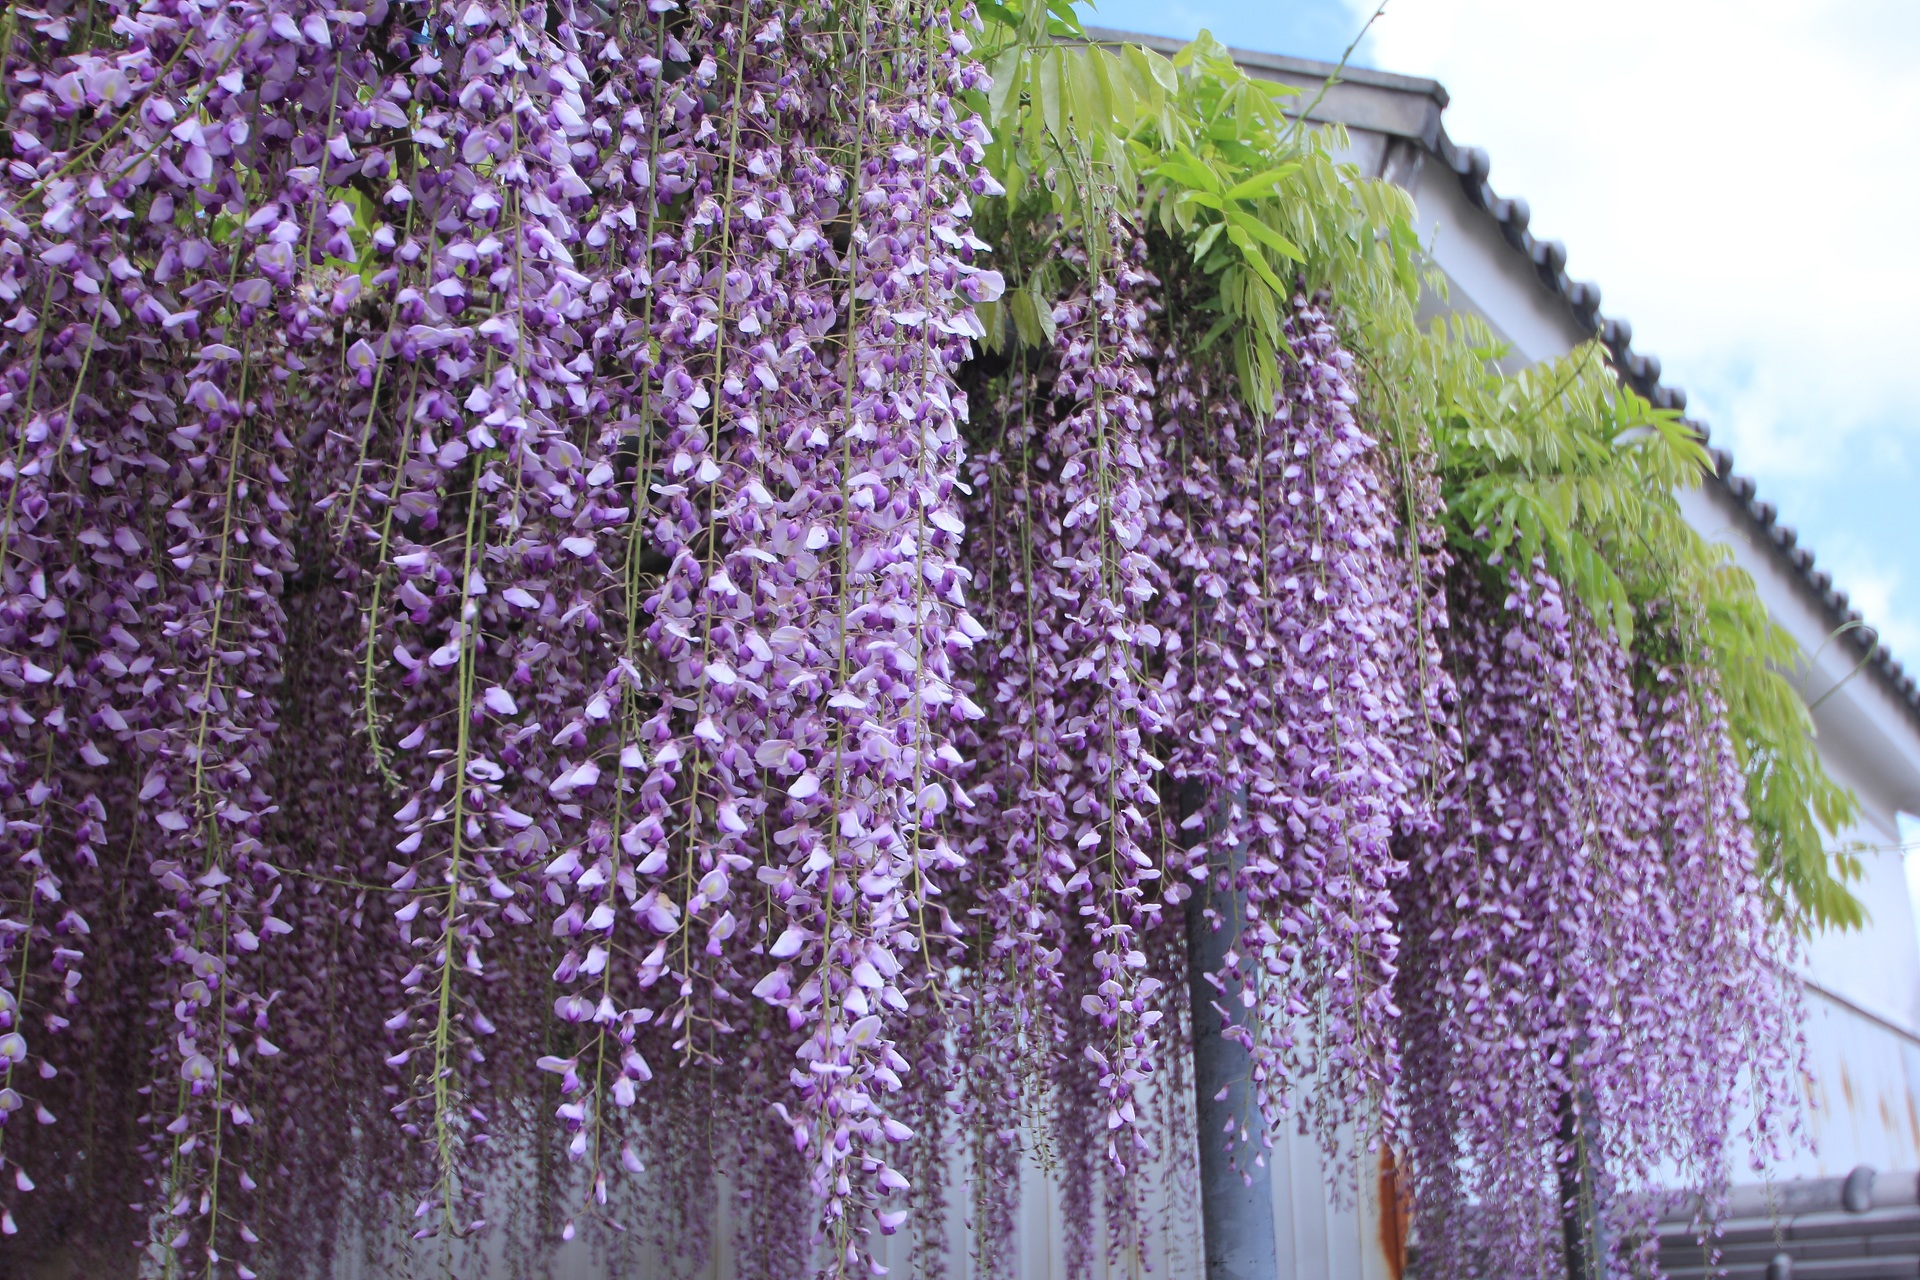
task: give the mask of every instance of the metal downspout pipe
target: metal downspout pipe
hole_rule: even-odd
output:
[[[1222,1018],[1214,1007],[1218,993],[1202,976],[1220,969],[1227,951],[1238,946],[1245,914],[1242,895],[1212,893],[1215,876],[1238,869],[1210,851],[1208,882],[1197,885],[1185,905],[1197,1131],[1204,1242],[1204,1280],[1278,1280],[1270,1159],[1254,1165],[1252,1155],[1265,1152],[1262,1145],[1234,1143],[1245,1159],[1235,1162],[1226,1145],[1228,1126],[1238,1129],[1250,1116],[1254,1144],[1261,1143],[1249,1085],[1250,1058],[1243,1046],[1222,1036]],[[1184,813],[1198,812],[1205,798],[1189,789],[1182,797]],[[1210,904],[1218,914],[1219,929],[1204,914]]]

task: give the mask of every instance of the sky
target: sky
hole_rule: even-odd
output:
[[[1905,0],[1391,0],[1354,55],[1355,64],[1440,79],[1452,98],[1443,120],[1455,142],[1487,148],[1495,191],[1528,199],[1535,234],[1567,243],[1569,275],[1600,284],[1605,314],[1632,322],[1635,349],[1661,357],[1664,380],[1689,392],[1689,410],[1733,456],[1912,671],[1920,671],[1920,169],[1920,4]],[[1105,0],[1085,16],[1090,24],[1184,38],[1206,28],[1230,45],[1335,60],[1374,10],[1346,0]]]

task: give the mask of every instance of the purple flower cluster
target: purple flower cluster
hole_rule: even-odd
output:
[[[1053,338],[1038,367],[1013,373],[983,427],[988,438],[975,455],[969,557],[987,639],[973,647],[967,675],[987,714],[972,743],[973,795],[958,829],[970,868],[965,874],[977,934],[969,961],[988,977],[976,991],[969,1052],[985,1071],[970,1093],[999,1092],[975,1120],[1004,1129],[993,1117],[1009,1101],[1059,1100],[1071,1221],[1070,1254],[1083,1266],[1092,1249],[1094,1155],[1102,1149],[1116,1175],[1142,1161],[1148,1141],[1137,1125],[1162,1047],[1168,983],[1147,953],[1162,910],[1157,740],[1168,727],[1167,638],[1151,617],[1165,582],[1163,478],[1152,417],[1152,277],[1143,269],[1144,245],[1117,219],[1094,234],[1076,234],[1061,256],[1079,278],[1075,289],[1052,308]],[[1017,1176],[998,1162],[984,1213],[1009,1223],[1019,1194]],[[1130,1204],[1115,1226],[1123,1233],[1139,1217]]]
[[[63,0],[0,17],[0,76],[11,154],[0,171],[0,708],[0,1269],[63,1251],[108,1274],[133,1256],[209,1275],[324,1273],[349,1240],[454,1266],[491,1233],[520,1261],[584,1232],[607,1251],[707,1252],[723,1174],[746,1274],[878,1273],[875,1238],[912,1226],[927,1273],[938,1274],[952,1146],[965,1146],[974,1253],[986,1274],[1010,1274],[1021,1166],[1037,1148],[1063,1184],[1071,1272],[1150,1252],[1147,1170],[1183,1163],[1185,942],[1167,907],[1244,912],[1241,948],[1209,982],[1259,1085],[1239,1146],[1301,1105],[1329,1145],[1345,1125],[1409,1126],[1422,1187],[1513,1199],[1529,1232],[1551,1221],[1551,1155],[1495,1119],[1590,1096],[1607,1147],[1594,1166],[1629,1187],[1665,1155],[1716,1167],[1736,1062],[1778,1074],[1785,1041],[1734,762],[1702,663],[1647,665],[1583,630],[1544,580],[1501,609],[1448,574],[1429,450],[1377,437],[1328,298],[1292,299],[1278,405],[1255,414],[1173,302],[1183,286],[1125,217],[1013,230],[998,257],[974,230],[973,202],[995,197],[964,8],[664,0],[629,6]],[[973,351],[1023,235],[1050,257],[1023,285],[1050,337],[996,372]],[[1483,1247],[1437,1217],[1433,1239]]]
[[[1661,663],[1629,654],[1540,571],[1510,574],[1507,597],[1498,603],[1471,571],[1454,575],[1448,661],[1457,682],[1462,761],[1439,796],[1440,831],[1408,844],[1408,875],[1398,891],[1407,939],[1398,985],[1407,1131],[1422,1251],[1442,1273],[1561,1274],[1566,1216],[1596,1204],[1617,1252],[1602,1265],[1623,1268],[1648,1224],[1634,1219],[1661,1178],[1724,1186],[1726,1138],[1741,1112],[1758,1100],[1757,1134],[1777,1141],[1790,1129],[1797,1015],[1757,875],[1739,773],[1711,678],[1692,662]]]
[[[1200,371],[1181,363],[1167,390],[1171,416],[1163,449],[1176,453],[1177,555],[1191,584],[1164,625],[1188,639],[1172,776],[1203,801],[1180,815],[1190,843],[1185,872],[1209,898],[1208,917],[1243,908],[1247,953],[1230,952],[1225,971],[1209,976],[1232,1033],[1248,1047],[1263,1121],[1278,1126],[1310,1082],[1311,1121],[1330,1149],[1341,1124],[1377,1122],[1392,1109],[1396,1051],[1391,995],[1400,942],[1393,888],[1403,869],[1393,839],[1432,823],[1431,780],[1443,762],[1444,681],[1432,635],[1445,618],[1423,599],[1432,563],[1431,504],[1407,509],[1396,471],[1397,451],[1382,447],[1359,423],[1352,365],[1321,306],[1297,299],[1281,408],[1270,421],[1250,421],[1235,398],[1208,388]]]

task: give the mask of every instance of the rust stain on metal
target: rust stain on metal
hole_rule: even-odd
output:
[[[1816,1077],[1804,1068],[1801,1072],[1803,1094],[1812,1110],[1824,1114],[1828,1108],[1826,1092]]]
[[[1391,1280],[1405,1280],[1407,1241],[1412,1208],[1410,1187],[1399,1173],[1393,1148],[1383,1143],[1380,1150],[1377,1196],[1380,1246]]]

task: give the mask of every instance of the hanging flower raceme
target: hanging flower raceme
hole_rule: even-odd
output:
[[[314,39],[256,5],[89,15],[83,20],[41,14],[34,44],[57,54],[50,75],[11,67],[20,160],[8,170],[7,217],[19,266],[12,360],[14,467],[8,507],[34,523],[59,511],[70,606],[44,645],[84,645],[85,667],[61,665],[77,697],[38,718],[43,726],[82,716],[80,768],[115,773],[153,883],[140,897],[163,931],[149,942],[163,966],[147,995],[170,1016],[153,1060],[146,1212],[163,1247],[219,1255],[221,1196],[251,1181],[240,1159],[256,1105],[250,1023],[264,1020],[268,997],[247,979],[263,940],[283,931],[260,838],[272,801],[261,780],[273,719],[282,617],[276,595],[291,562],[284,539],[291,444],[276,414],[279,335],[254,333],[230,307],[245,266],[292,258],[287,240],[267,241],[279,205],[249,206],[249,197],[297,180],[286,165],[260,159],[287,104],[274,105]],[[107,815],[83,777],[65,826],[86,859]],[[50,947],[54,967],[71,971],[72,949]],[[28,596],[37,576],[15,564]],[[8,557],[32,556],[9,535]]]
[[[1143,268],[1144,244],[1116,218],[1077,238],[1062,260],[1079,277],[1073,291],[1052,309],[1053,341],[1036,381],[1018,373],[982,430],[989,435],[974,469],[975,576],[991,608],[987,626],[994,643],[972,650],[973,687],[990,702],[974,751],[980,779],[959,824],[972,859],[972,891],[990,938],[975,962],[1009,977],[981,986],[969,1029],[973,1052],[997,1060],[974,1092],[983,1106],[997,1089],[1022,1090],[1021,1071],[1053,1082],[1071,1152],[1065,1167],[1071,1218],[1091,1226],[1096,1151],[1121,1174],[1147,1147],[1133,1126],[1156,1066],[1166,981],[1148,972],[1145,934],[1159,922],[1161,870],[1150,816],[1160,801],[1152,748],[1167,721],[1162,634],[1150,618],[1163,582],[1160,549],[1161,466],[1150,420],[1151,277]],[[1007,1177],[989,1192],[994,1217],[1007,1220],[1019,1181]],[[1070,1243],[1084,1264],[1092,1236],[1076,1231]],[[1058,1053],[1060,1042],[1087,1044],[1085,1055]],[[1008,1118],[982,1115],[979,1120],[1001,1129]]]
[[[838,589],[815,603],[798,641],[828,658],[824,680],[802,691],[807,733],[788,748],[787,816],[783,928],[770,954],[796,949],[802,966],[791,985],[775,971],[770,992],[805,1037],[797,1050],[795,1140],[808,1143],[815,1193],[824,1197],[834,1265],[853,1265],[864,1226],[850,1219],[855,1205],[874,1206],[881,1229],[890,1233],[904,1216],[877,1206],[908,1181],[890,1162],[910,1131],[887,1111],[913,1067],[900,1051],[909,1038],[938,1043],[936,1027],[911,1028],[909,994],[929,976],[930,882],[959,865],[930,823],[949,803],[945,778],[960,758],[948,742],[954,727],[979,712],[953,685],[953,659],[971,640],[963,574],[953,561],[963,526],[955,510],[963,406],[952,379],[978,329],[970,305],[998,296],[998,276],[977,266],[965,226],[980,153],[972,130],[961,123],[955,95],[978,79],[962,60],[965,46],[940,10],[928,10],[900,29],[871,17],[860,38],[894,46],[857,88],[845,266],[846,347],[835,364],[841,397],[820,429],[811,475],[788,506],[789,536],[811,528],[824,534],[823,577]]]
[[[1791,1010],[1756,886],[1752,846],[1739,818],[1741,785],[1711,689],[1685,689],[1681,672],[1664,666],[1636,673],[1621,646],[1598,630],[1545,572],[1512,576],[1505,602],[1493,609],[1472,571],[1456,574],[1448,658],[1458,682],[1463,763],[1442,797],[1440,831],[1411,845],[1401,911],[1410,935],[1395,994],[1403,1012],[1409,1140],[1421,1237],[1447,1274],[1477,1266],[1536,1276],[1561,1272],[1569,1219],[1604,1222],[1617,1248],[1634,1239],[1632,1213],[1668,1158],[1686,1161],[1697,1179],[1725,1178],[1723,1142],[1741,1105],[1747,1071],[1762,1106],[1761,1135],[1776,1135],[1793,1065]],[[1470,1076],[1487,1084],[1471,1093],[1451,1083]],[[1683,1026],[1665,1019],[1675,1004],[1688,1010]]]
[[[1331,1147],[1346,1122],[1380,1123],[1397,1070],[1391,984],[1400,941],[1391,889],[1403,870],[1392,839],[1432,822],[1427,780],[1444,763],[1435,729],[1444,690],[1431,631],[1439,619],[1422,610],[1429,534],[1417,523],[1410,530],[1397,473],[1426,465],[1422,457],[1396,458],[1356,421],[1352,363],[1319,305],[1297,298],[1282,408],[1269,422],[1249,422],[1238,400],[1210,387],[1178,357],[1163,400],[1168,417],[1162,448],[1179,459],[1173,488],[1178,554],[1190,585],[1162,624],[1186,633],[1180,721],[1169,772],[1203,801],[1180,817],[1191,842],[1187,873],[1220,904],[1208,914],[1244,909],[1243,948],[1230,953],[1226,971],[1211,977],[1222,1006],[1255,1010],[1232,1029],[1251,1051],[1263,1114],[1271,1127],[1307,1094],[1321,1138]],[[1430,518],[1415,498],[1413,520]]]

